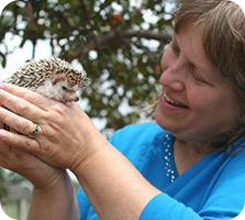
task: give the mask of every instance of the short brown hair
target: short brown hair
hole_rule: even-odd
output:
[[[233,131],[223,139],[217,146],[222,149],[227,148],[227,144],[230,144],[245,134],[245,17],[241,8],[234,2],[226,0],[182,0],[179,9],[176,14],[175,24],[174,29],[176,33],[189,22],[194,22],[195,27],[199,27],[202,32],[202,42],[205,53],[208,59],[218,67],[223,77],[225,77],[231,81],[238,96],[240,106],[239,125],[236,131]]]

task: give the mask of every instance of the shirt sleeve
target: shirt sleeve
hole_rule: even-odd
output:
[[[203,220],[203,218],[201,217],[190,208],[185,206],[185,205],[172,198],[165,193],[161,193],[153,198],[147,205],[144,209],[140,216],[139,220],[153,220],[151,219],[158,220],[164,220],[162,219],[175,220]]]
[[[139,220],[165,220],[163,219],[172,220],[222,220],[229,220],[235,218],[243,210],[238,206],[229,202],[224,206],[219,202],[217,204],[209,205],[203,209],[200,213],[195,212],[192,208],[188,207],[174,199],[170,197],[165,193],[161,193],[153,198],[147,205],[144,209],[140,216]]]

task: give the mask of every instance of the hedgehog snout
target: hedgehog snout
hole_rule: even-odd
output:
[[[63,98],[65,102],[71,102],[75,101],[75,102],[79,101],[79,94],[76,93],[78,92],[67,92],[63,94]]]

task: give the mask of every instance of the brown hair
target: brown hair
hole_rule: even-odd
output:
[[[195,27],[199,27],[202,32],[202,43],[206,55],[219,69],[223,77],[225,77],[232,82],[237,93],[239,100],[240,107],[239,124],[238,128],[228,134],[221,134],[219,138],[215,141],[214,141],[216,149],[227,149],[228,145],[232,143],[240,137],[245,135],[245,17],[241,8],[234,2],[226,0],[182,0],[179,9],[176,14],[174,30],[177,32],[189,22],[194,22]]]

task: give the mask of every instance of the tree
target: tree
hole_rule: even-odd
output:
[[[18,0],[10,4],[4,9],[0,21],[0,43],[4,46],[4,40],[7,33],[20,36],[23,40],[19,46],[22,47],[27,41],[31,41],[33,45],[33,58],[35,55],[35,46],[38,40],[48,39],[54,56],[58,56],[70,62],[75,61],[79,62],[86,73],[91,80],[90,86],[83,92],[82,97],[88,104],[86,110],[91,118],[106,119],[106,128],[110,128],[115,129],[139,119],[141,114],[140,108],[146,106],[156,100],[157,96],[157,82],[160,75],[159,64],[162,48],[170,39],[170,35],[172,23],[172,12],[168,10],[170,4],[163,0],[146,0],[142,1],[128,0],[74,0],[70,1],[64,0]],[[11,52],[6,44],[4,49],[0,49],[0,53],[2,66],[6,65],[6,55]],[[122,106],[127,106],[129,110]]]

